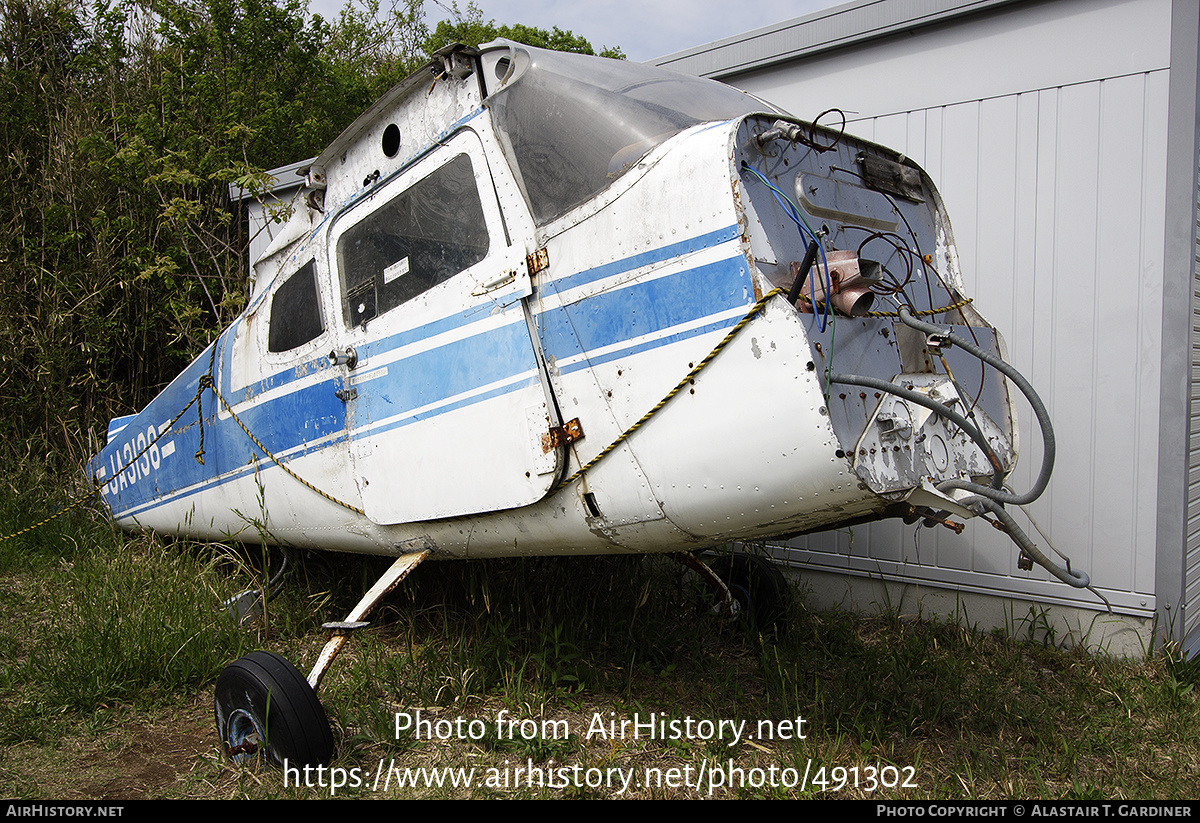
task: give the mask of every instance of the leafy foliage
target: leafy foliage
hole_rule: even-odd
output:
[[[443,41],[424,26],[422,0],[396,0],[385,10],[377,0],[354,0],[332,23],[308,13],[304,0],[98,0],[89,8],[79,0],[0,0],[0,183],[10,202],[0,216],[0,430],[8,459],[77,466],[98,441],[109,418],[138,409],[205,347],[245,304],[247,229],[241,210],[230,206],[229,184],[260,194],[273,182],[264,171],[317,153],[378,96],[425,61]],[[503,36],[557,48],[590,51],[589,43],[566,32],[485,24],[474,5],[453,24],[438,25],[444,36]]]
[[[497,38],[504,38],[536,47],[592,55],[596,54],[589,40],[554,26],[551,31],[519,24],[497,26],[494,20],[484,22],[482,12],[474,2],[469,2],[466,12],[460,12],[456,2],[451,7],[454,22],[440,21],[425,45],[426,52],[432,53],[447,45],[457,42],[475,46]],[[625,56],[619,47],[603,47],[598,56],[624,60]]]

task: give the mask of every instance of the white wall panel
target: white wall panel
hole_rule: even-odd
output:
[[[1186,532],[1187,540],[1184,561],[1184,637],[1191,635],[1200,623],[1200,189],[1197,193],[1195,247],[1194,259],[1196,266],[1193,276],[1191,349],[1191,406],[1189,414],[1188,499]]]
[[[1063,3],[1024,6],[1020,15],[961,24],[807,60],[802,66],[733,78],[744,87],[808,115],[837,102],[857,111],[848,130],[907,153],[930,171],[950,210],[967,286],[980,312],[1002,330],[1014,362],[1042,393],[1057,428],[1058,458],[1052,486],[1030,510],[1058,547],[1089,573],[1117,607],[1136,613],[1153,612],[1162,301],[1166,103],[1169,73],[1165,66],[1170,5],[1156,2]],[[1017,550],[988,524],[969,524],[963,535],[886,523],[796,541],[802,562],[915,574],[906,564],[921,563],[920,576],[952,585],[1025,593],[1062,602],[1098,603],[1090,593],[1068,589],[1041,572],[1016,569]],[[1031,414],[1021,405],[1021,463],[1011,482],[1015,489],[1029,488],[1041,463],[1040,437]],[[1123,44],[1120,53],[1097,58],[1107,38]],[[1200,504],[1193,523],[1200,557]]]
[[[1146,77],[1141,131],[1143,136],[1139,158],[1140,197],[1137,208],[1140,219],[1137,227],[1138,259],[1137,280],[1130,301],[1136,300],[1138,317],[1143,319],[1132,342],[1137,354],[1136,386],[1148,395],[1149,387],[1162,383],[1162,354],[1164,343],[1162,325],[1149,320],[1156,307],[1161,311],[1163,306],[1165,266],[1162,237],[1167,221],[1166,176],[1163,159],[1167,157],[1167,138],[1168,80],[1157,72]],[[1155,523],[1159,508],[1157,494],[1149,492],[1149,479],[1158,472],[1157,459],[1160,432],[1147,422],[1158,410],[1158,402],[1149,396],[1139,397],[1133,444],[1137,469],[1136,481],[1134,563],[1133,590],[1141,592],[1155,591],[1156,568]]]
[[[716,77],[753,92],[798,115],[811,117],[833,105],[863,117],[915,110],[1168,68],[1171,16],[1170,3],[1157,0],[1055,0],[1051,2],[1022,4],[1009,10],[934,27],[913,27],[900,36],[854,43],[853,47],[824,52],[801,60],[745,71],[716,70],[691,59],[669,56],[654,62],[669,68]],[[901,0],[889,5],[907,5]]]

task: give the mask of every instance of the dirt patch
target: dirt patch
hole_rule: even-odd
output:
[[[69,731],[43,743],[24,743],[6,747],[0,755],[0,786],[9,796],[32,799],[130,800],[152,798],[221,797],[217,783],[216,738],[211,715],[211,697],[203,694],[179,706],[147,712],[117,710],[105,717],[102,729],[84,728],[95,721],[81,721],[73,732],[68,721],[59,725]]]

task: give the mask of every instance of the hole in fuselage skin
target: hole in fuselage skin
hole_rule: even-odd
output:
[[[382,138],[382,149],[384,153],[388,158],[392,158],[399,152],[401,141],[401,136],[399,128],[394,124],[389,124],[385,129]]]
[[[583,496],[585,504],[591,516],[596,517],[600,517],[601,513],[596,502],[594,493],[586,492]]]

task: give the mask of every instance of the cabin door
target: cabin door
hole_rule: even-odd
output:
[[[523,303],[531,290],[523,246],[510,245],[479,136],[467,129],[397,176],[383,182],[332,226],[329,246],[341,306],[342,352],[358,361],[335,366],[343,372],[338,393],[347,406],[346,425],[352,463],[366,513],[375,523],[392,524],[466,515],[529,505],[546,495],[557,474],[559,451],[543,448],[550,415]]]

